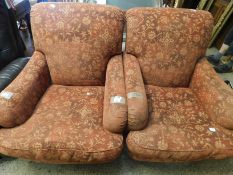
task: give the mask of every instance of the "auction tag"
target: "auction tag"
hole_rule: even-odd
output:
[[[216,132],[216,129],[214,128],[210,128],[208,129],[212,132]]]
[[[10,100],[12,98],[13,94],[12,92],[4,91],[3,90],[0,94],[0,97],[5,98],[3,99]]]
[[[128,98],[143,98],[143,97],[142,93],[136,92],[129,92],[127,95]]]
[[[112,98],[111,96],[110,103],[115,104],[125,104],[126,101],[124,97],[120,96],[113,96]]]

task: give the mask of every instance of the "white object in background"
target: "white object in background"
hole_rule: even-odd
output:
[[[83,0],[63,0],[63,2],[81,2],[82,4]]]
[[[106,5],[106,0],[97,0],[97,4],[102,4]]]
[[[163,0],[154,0],[154,7],[163,7]]]
[[[24,0],[13,0],[13,2],[14,6],[15,6],[23,1]]]

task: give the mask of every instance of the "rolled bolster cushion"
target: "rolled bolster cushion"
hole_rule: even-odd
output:
[[[148,118],[147,100],[146,95],[142,92],[130,92],[127,94],[128,112],[128,129],[131,130],[138,130],[142,129],[146,126]],[[136,96],[132,95],[134,94],[138,94]]]
[[[35,51],[32,57],[28,63],[25,67],[15,79],[0,93],[0,127],[14,127],[23,123],[29,118],[33,111],[41,96],[43,95],[50,83],[50,77],[49,72],[45,58],[43,54],[37,51]]]
[[[125,86],[123,68],[122,57],[123,56],[119,55],[110,59],[110,60],[107,67],[106,77],[105,88],[104,105],[103,122],[103,127],[111,132],[115,133],[119,133],[123,132],[126,126],[127,122],[127,103],[126,99]]]
[[[125,71],[125,80],[127,97],[128,111],[128,129],[131,130],[138,130],[142,129],[146,126],[148,119],[148,107],[144,84],[140,68],[140,66],[135,56],[129,54],[125,54],[124,57],[124,67],[128,69],[123,70]]]

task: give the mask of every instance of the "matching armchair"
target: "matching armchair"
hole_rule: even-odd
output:
[[[206,11],[199,11],[187,9],[179,9],[165,8],[161,9],[145,8],[129,9],[126,14],[127,26],[127,35],[126,52],[124,59],[127,98],[128,104],[128,125],[131,130],[127,137],[127,145],[131,156],[137,160],[156,162],[170,162],[191,161],[205,159],[220,159],[233,156],[233,92],[217,75],[204,57],[205,53],[212,30],[213,22],[212,16]],[[129,94],[133,92],[140,94],[132,99]],[[141,107],[139,108],[134,105],[135,103]],[[148,120],[147,125],[143,123]],[[144,102],[147,98],[147,104]]]
[[[122,58],[121,53],[122,36],[124,21],[124,13],[118,8],[107,6],[85,4],[59,3],[43,3],[33,6],[31,13],[32,28],[35,47],[35,51],[29,62],[17,78],[1,93],[0,106],[0,152],[6,155],[29,159],[42,162],[55,163],[100,163],[112,161],[120,155],[123,147],[123,137],[121,133],[125,128],[127,120],[127,109]]]
[[[0,153],[7,155],[43,162],[54,163],[102,163],[112,161],[120,155],[124,145],[122,132],[128,129],[127,146],[130,154],[135,160],[169,162],[190,161],[211,158],[219,159],[233,156],[233,93],[231,89],[219,78],[204,57],[213,25],[213,18],[208,12],[185,9],[179,9],[165,8],[161,9],[149,8],[136,8],[129,10],[125,13],[119,9],[111,6],[71,3],[42,3],[34,6],[31,13],[32,21],[32,29],[36,50],[29,62],[20,74],[0,95]],[[122,37],[125,15],[127,28],[126,50],[122,59]]]

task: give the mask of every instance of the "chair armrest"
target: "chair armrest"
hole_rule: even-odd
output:
[[[50,83],[50,76],[45,57],[42,53],[35,51],[32,57],[28,63],[18,76],[14,80],[9,86],[0,93],[0,126],[5,127],[14,127],[21,124],[27,120],[33,112],[35,107],[39,100],[46,90]]]
[[[126,89],[128,108],[128,129],[131,130],[138,130],[142,129],[146,126],[148,119],[148,109],[147,98],[144,85],[143,79],[138,61],[134,56],[129,54],[125,54],[124,56],[125,78]]]
[[[0,71],[0,92],[12,82],[24,67],[27,63],[29,61],[30,57],[22,57],[24,58],[19,58],[13,61],[5,67]]]
[[[211,66],[207,61],[206,59],[202,59],[197,63],[190,85],[191,88],[194,92],[198,98],[208,115],[215,121],[220,125],[228,129],[233,129],[233,90],[224,83],[224,82],[217,74]]]
[[[123,68],[122,56],[121,55],[117,55],[110,59],[110,60],[107,67],[106,75],[105,90],[104,103],[103,124],[104,128],[114,133],[119,133],[123,132],[126,126],[127,122],[127,107],[125,89],[124,75]]]

